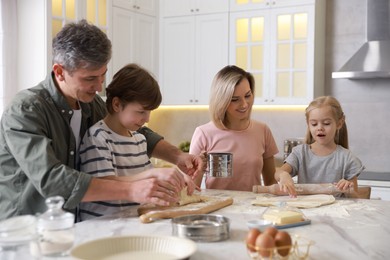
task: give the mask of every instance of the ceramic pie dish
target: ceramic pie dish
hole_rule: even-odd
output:
[[[73,248],[70,253],[73,259],[94,260],[133,260],[131,259],[153,260],[157,259],[164,260],[189,259],[195,252],[197,247],[196,243],[188,239],[180,238],[172,236],[154,236],[129,236],[113,237],[98,239],[86,242]]]

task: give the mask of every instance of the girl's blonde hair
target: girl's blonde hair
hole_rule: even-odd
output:
[[[225,125],[225,121],[226,111],[231,101],[235,88],[242,80],[246,78],[248,80],[252,94],[254,96],[255,84],[254,78],[252,74],[238,67],[233,65],[229,65],[220,70],[215,76],[212,83],[209,102],[209,109],[212,121],[218,129],[227,129]]]
[[[341,120],[343,121],[342,127],[337,131],[334,139],[335,143],[342,146],[348,150],[348,138],[347,127],[345,121],[345,116],[340,104],[337,99],[331,96],[322,96],[313,100],[305,110],[306,121],[309,126],[309,114],[313,109],[322,107],[327,106],[331,106],[333,116],[337,123]],[[307,131],[305,141],[308,145],[314,142],[314,140],[310,132],[309,127],[307,127]]]

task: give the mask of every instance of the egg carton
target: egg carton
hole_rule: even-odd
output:
[[[304,260],[308,258],[310,248],[315,242],[301,237],[296,237],[293,242],[292,245],[269,248],[260,248],[250,244],[246,244],[248,249],[247,252],[251,259],[256,260],[261,260],[265,259],[270,260]],[[281,254],[278,252],[282,252],[284,251],[286,252]]]

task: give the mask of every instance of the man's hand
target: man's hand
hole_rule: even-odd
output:
[[[206,168],[206,164],[205,162],[204,155],[203,154],[199,155],[194,155],[185,153],[181,153],[178,157],[177,164],[178,168],[182,171],[188,175],[193,179],[200,174],[202,175]]]

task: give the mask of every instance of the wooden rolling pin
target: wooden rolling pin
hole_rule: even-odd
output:
[[[206,214],[212,212],[230,205],[233,203],[233,199],[229,197],[230,198],[220,199],[202,204],[198,203],[192,207],[190,203],[187,207],[176,206],[178,207],[162,207],[146,208],[142,208],[142,206],[137,210],[140,216],[139,218],[142,223],[149,223],[155,220],[160,219],[172,218],[182,216],[196,214]]]
[[[354,194],[356,193],[352,187],[347,190],[341,190],[337,188],[334,184],[328,183],[323,183],[319,184],[295,184],[295,188],[297,195],[301,195],[322,194],[326,194],[333,195],[339,193],[345,193]],[[275,195],[287,195],[289,194],[282,191],[281,191],[278,184],[272,184],[274,185],[266,186],[254,185],[253,188],[253,192],[256,193],[267,193]]]

